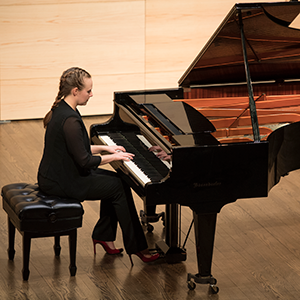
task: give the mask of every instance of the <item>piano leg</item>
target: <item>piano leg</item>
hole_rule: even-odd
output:
[[[217,213],[205,214],[198,214],[194,211],[194,225],[196,245],[198,268],[198,274],[193,275],[189,273],[187,277],[188,288],[192,291],[196,287],[195,283],[206,284],[210,284],[211,292],[215,294],[218,293],[219,289],[216,285],[217,281],[211,274],[212,257],[213,253],[215,232],[216,224]],[[194,282],[191,280],[193,278]]]
[[[155,244],[164,254],[167,263],[177,263],[186,260],[186,253],[185,249],[181,248],[179,244],[178,230],[179,226],[178,218],[179,214],[178,210],[179,206],[178,204],[167,204],[166,207],[165,233],[165,241],[160,241]]]

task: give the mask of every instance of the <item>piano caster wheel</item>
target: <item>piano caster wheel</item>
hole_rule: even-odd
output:
[[[148,223],[146,223],[142,221],[141,223],[143,226],[147,226],[147,231],[150,233],[152,233],[154,229],[154,226]]]
[[[196,284],[192,281],[189,281],[187,282],[189,290],[194,290],[196,288]]]
[[[196,286],[196,283],[203,284],[209,284],[211,294],[216,294],[219,292],[219,288],[216,286],[217,282],[217,280],[213,277],[211,275],[209,276],[200,276],[199,274],[193,275],[190,273],[188,273],[187,279],[187,283],[189,290],[194,290]]]
[[[163,223],[163,226],[165,226],[165,214],[166,213],[162,212],[158,214],[147,216],[143,210],[141,210],[140,213],[141,223],[143,226],[147,226],[147,231],[151,233],[154,229],[154,226],[149,223],[154,223],[159,221],[160,217]]]
[[[219,288],[215,285],[211,285],[210,288],[212,294],[217,294],[219,292]]]
[[[210,290],[212,294],[217,294],[219,292],[219,288],[215,285],[210,285]],[[190,280],[190,281],[187,282],[187,283],[189,290],[193,290],[197,287],[196,286],[195,282],[194,282]]]
[[[147,231],[150,233],[152,233],[154,229],[154,226],[150,224],[147,224]]]

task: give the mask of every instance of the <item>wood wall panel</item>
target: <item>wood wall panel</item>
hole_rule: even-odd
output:
[[[128,2],[128,0],[79,0],[0,0],[0,5],[2,6],[6,6],[25,5],[40,5],[59,4],[66,4],[83,3],[87,5],[91,4],[92,3],[96,3],[115,2]],[[135,1],[139,2],[142,0],[130,0],[130,2],[134,2]]]
[[[163,79],[166,71],[171,72],[175,75],[168,83],[168,87],[176,87],[179,79],[190,64],[221,22],[232,6],[233,2],[228,0],[208,1],[188,0],[188,2],[180,0],[165,1],[155,0],[147,1],[146,10],[146,82],[147,88],[163,87],[165,80],[160,80],[154,81],[152,77],[155,77]]]
[[[112,91],[126,89],[134,79],[137,87],[144,88],[144,1],[101,2],[96,3],[92,2],[86,3],[0,6],[0,27],[1,93],[1,119],[21,119],[42,117],[46,113],[45,106],[49,107],[57,93],[58,80],[63,70],[72,66],[79,66],[88,70],[95,78],[94,96],[97,100],[86,110],[87,114],[101,113],[106,114],[111,113]],[[20,105],[15,105],[20,101]]]
[[[7,81],[1,88],[2,101],[1,106],[2,111],[1,112],[2,120],[8,120],[29,119],[42,118],[51,107],[57,94],[58,84],[58,78],[60,74],[54,78],[31,79],[25,80],[11,81]],[[144,89],[143,73],[137,73],[135,74],[97,75],[93,75],[93,80],[94,86],[93,91],[94,95],[90,100],[87,106],[78,108],[83,115],[103,115],[110,114],[113,110],[113,91],[118,91]],[[18,89],[16,89],[16,84],[18,85]]]
[[[108,114],[112,112],[112,100],[114,91],[150,88],[160,88],[177,87],[178,80],[216,29],[234,3],[229,0],[218,0],[209,2],[196,0],[133,0],[129,1],[73,0],[0,0],[0,120],[42,118],[56,96],[58,81],[62,71],[71,66],[79,66],[88,70],[94,78],[94,97],[82,111],[84,115]]]

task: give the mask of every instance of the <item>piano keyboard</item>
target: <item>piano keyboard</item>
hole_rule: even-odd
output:
[[[121,145],[125,148],[127,152],[133,153],[136,155],[132,161],[123,161],[124,166],[129,170],[140,183],[144,186],[148,183],[154,181],[159,181],[167,175],[169,167],[157,158],[154,153],[148,151],[148,148],[152,146],[142,135],[138,136],[134,134],[130,133],[130,141],[123,134],[119,133],[111,133],[98,135],[98,138],[106,145]],[[142,142],[144,145],[145,143],[146,151],[141,148],[137,149],[137,140],[139,145]],[[136,141],[131,141],[134,139]],[[157,163],[159,160],[159,164]]]

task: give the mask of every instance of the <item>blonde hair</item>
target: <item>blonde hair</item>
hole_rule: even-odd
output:
[[[45,116],[43,120],[44,128],[46,128],[52,117],[52,112],[53,114],[54,109],[58,107],[60,102],[67,96],[71,93],[72,89],[76,87],[80,90],[84,89],[84,78],[91,78],[91,75],[86,71],[85,70],[78,67],[72,67],[63,72],[60,78],[59,90],[51,109]]]

